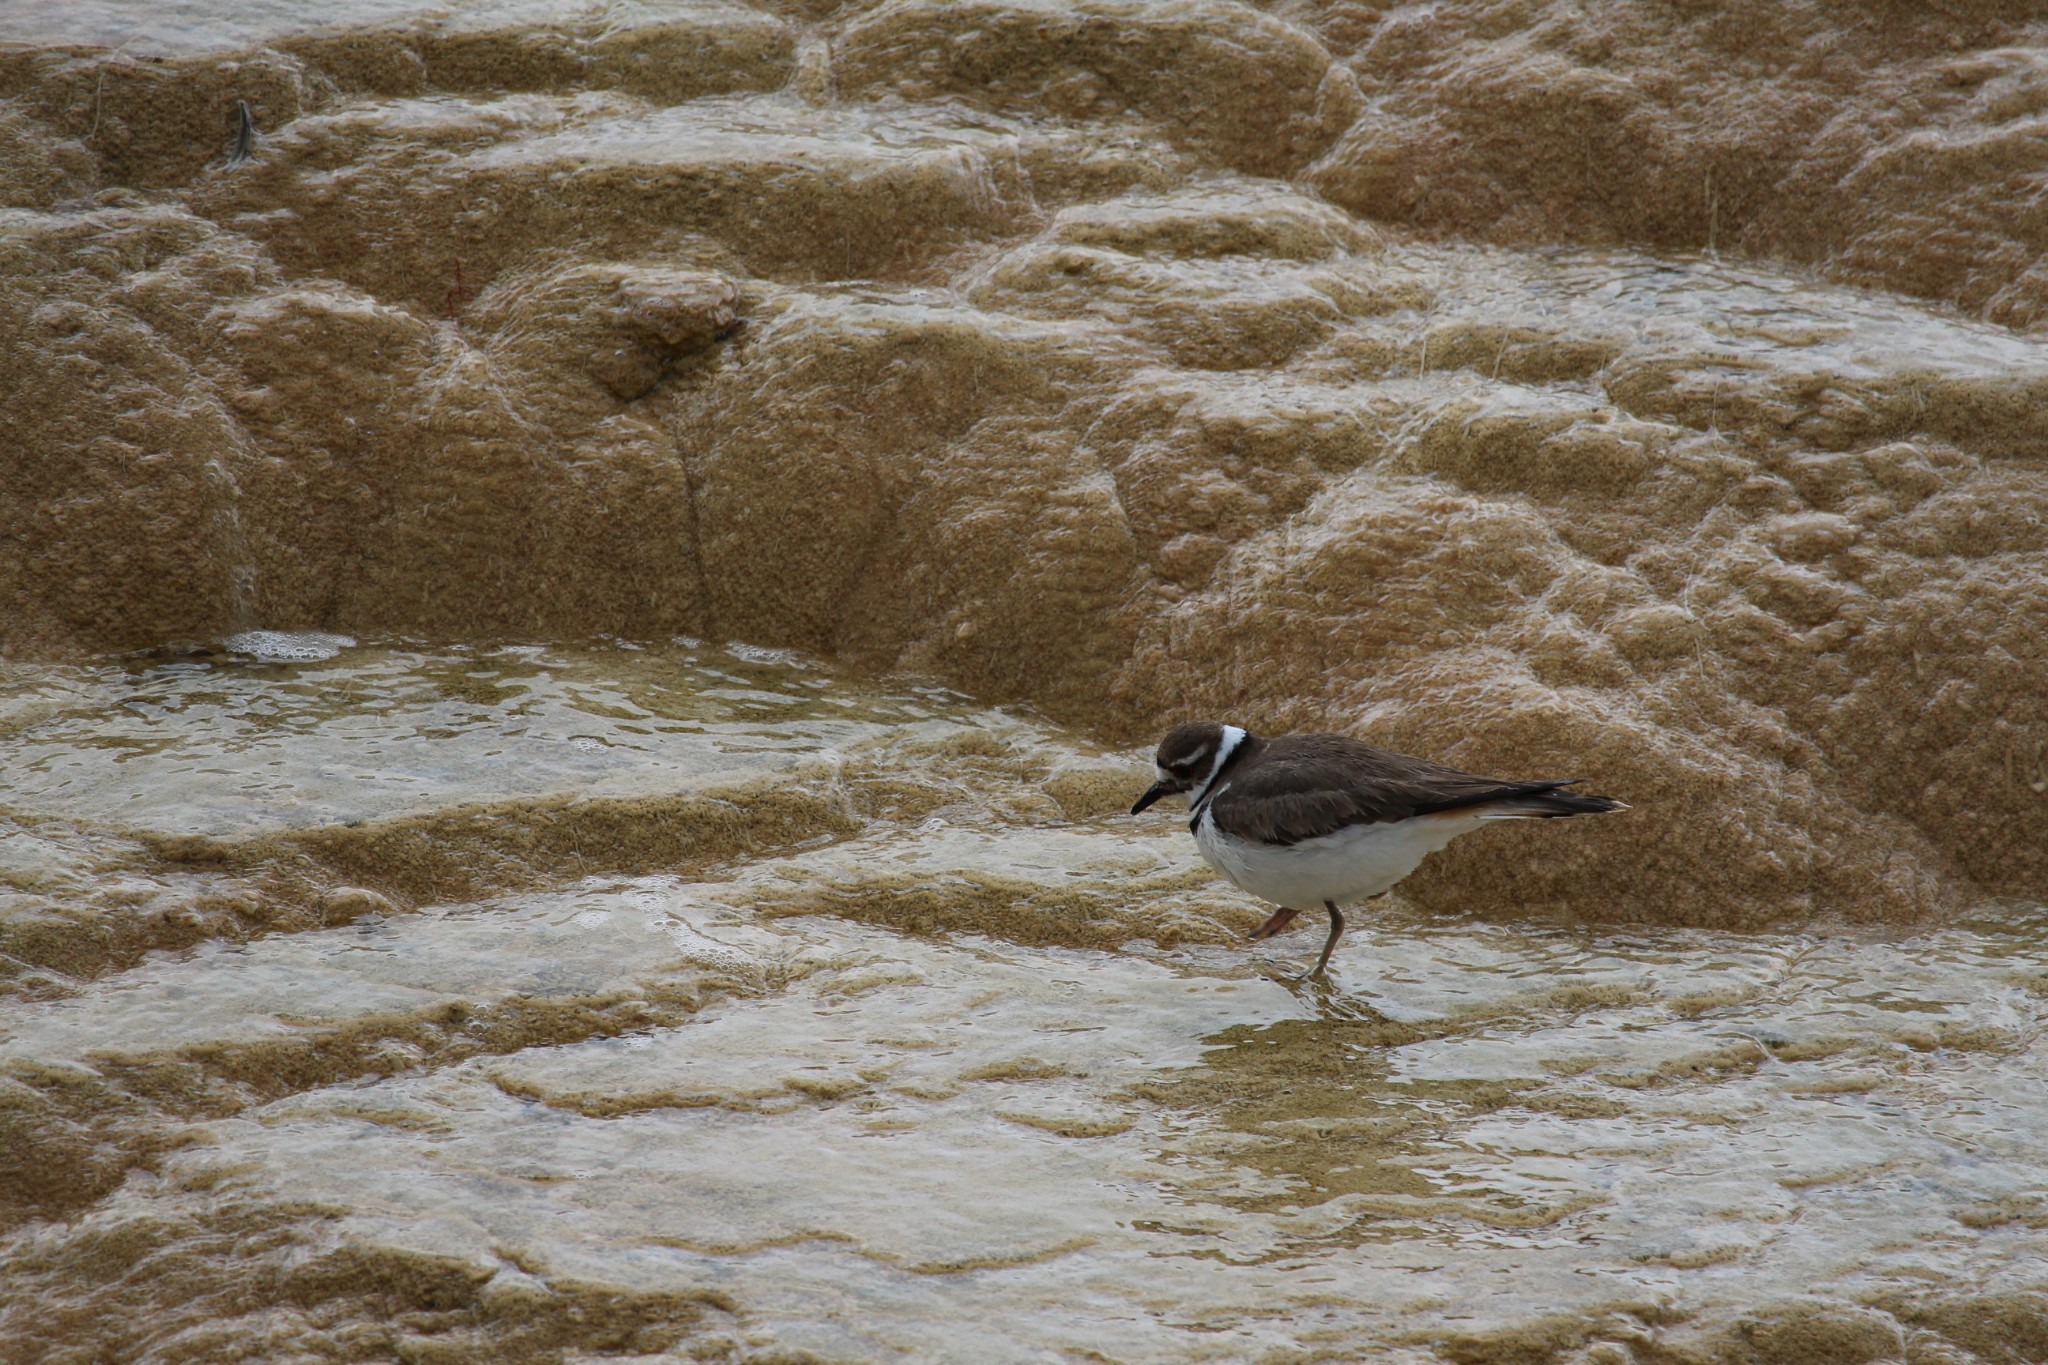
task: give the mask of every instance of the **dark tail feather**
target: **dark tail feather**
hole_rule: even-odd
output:
[[[1466,810],[1483,818],[1555,818],[1624,811],[1631,808],[1625,803],[1612,797],[1572,793],[1562,789],[1579,782],[1579,779],[1504,784],[1492,791],[1438,809]]]
[[[1502,816],[1552,818],[1625,811],[1631,808],[1626,803],[1614,798],[1596,795],[1584,795],[1555,790],[1521,798],[1502,803]]]

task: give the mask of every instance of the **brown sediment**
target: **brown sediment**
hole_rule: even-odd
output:
[[[1749,266],[1614,255],[1536,256],[1396,241],[1389,224],[1555,243],[1713,247],[1788,260],[2023,316],[2019,221],[1983,211],[1960,237],[1929,221],[1921,172],[1891,197],[1860,180],[1853,215],[1773,189],[1836,164],[1887,165],[1857,137],[1931,149],[1958,118],[2017,128],[2029,106],[2015,15],[1885,20],[1869,35],[1801,6],[1762,27],[1815,56],[1732,75],[1707,56],[1763,41],[1740,25],[1620,12],[1261,13],[1225,5],[895,5],[835,14],[791,95],[799,21],[718,5],[608,30],[482,14],[450,30],[401,16],[342,33],[283,20],[253,65],[204,29],[160,61],[49,42],[7,56],[18,182],[0,296],[9,383],[44,400],[11,411],[5,649],[44,656],[211,637],[248,624],[442,635],[721,634],[920,671],[1128,739],[1198,711],[1268,727],[1342,727],[1475,768],[1594,777],[1647,811],[1584,839],[1520,830],[1491,835],[1505,856],[1432,869],[1411,888],[1426,904],[1565,907],[1578,916],[1744,926],[1816,915],[1894,922],[1947,918],[1977,894],[2023,894],[2047,873],[2040,744],[2040,412],[2048,359],[2022,338]],[[206,115],[234,90],[266,130],[247,165],[211,166]],[[1968,183],[1988,195],[2031,162],[2019,133],[1983,133]],[[1220,116],[1253,73],[1274,93],[1250,123]],[[1870,89],[1925,92],[1860,133]]]
[[[153,17],[88,0],[0,18],[0,642],[7,659],[0,739],[19,760],[0,805],[0,1352],[12,1359],[915,1359],[971,1312],[1050,1357],[1274,1359],[1408,1350],[1469,1365],[1958,1362],[2040,1354],[2038,1092],[2039,926],[2006,909],[2048,885],[2048,371],[2039,179],[2048,30],[2027,6],[1694,5],[1023,0],[372,7],[343,27],[312,5]],[[1479,771],[1585,779],[1635,808],[1592,829],[1496,829],[1433,861],[1346,944],[1336,997],[1264,983],[1241,940],[1263,912],[1196,868],[1174,823],[1129,824],[1145,740],[1198,714],[1271,730],[1339,728]],[[252,628],[565,646],[520,669],[459,649],[270,680],[320,698],[282,720],[217,642]],[[682,690],[737,697],[715,717],[653,694],[695,644],[576,652],[596,640],[739,640],[833,657],[846,671],[718,664]],[[1052,723],[864,684],[924,676]],[[387,801],[361,792],[441,765],[453,775]],[[79,660],[174,645],[109,680]],[[1076,1338],[1049,1323],[1109,1304]]]
[[[465,900],[507,889],[597,873],[694,870],[812,840],[843,837],[856,828],[829,782],[805,783],[760,782],[723,791],[619,800],[566,796],[538,802],[437,810],[425,816],[310,829],[235,841],[187,835],[152,838],[152,853],[167,867],[248,870],[295,866],[315,885],[366,879],[409,902]]]
[[[835,912],[787,917],[777,898],[837,867],[971,870],[1008,865],[1022,883],[1124,893],[1129,919],[1173,914],[1191,898],[1104,863],[1110,829],[1079,839],[1059,815],[1033,828],[1005,811],[1004,784],[1053,767],[1044,750],[982,737],[934,774],[962,799],[875,821],[859,838],[743,864],[721,881],[587,879],[568,890],[387,918],[375,931],[273,937],[193,960],[164,959],[96,986],[93,1012],[16,1016],[47,1062],[11,1066],[13,1148],[38,1153],[22,1214],[70,1221],[23,1226],[3,1245],[12,1284],[47,1287],[72,1325],[119,1293],[159,1308],[137,1340],[159,1346],[203,1319],[257,1359],[339,1353],[324,1334],[402,1315],[415,1352],[518,1359],[531,1343],[484,1303],[580,1277],[618,1293],[685,1293],[715,1265],[762,1270],[725,1308],[783,1323],[776,1279],[812,1256],[903,1271],[1108,1266],[1116,1291],[1169,1295],[1198,1332],[1238,1330],[1246,1290],[1186,1281],[1199,1265],[1235,1276],[1317,1271],[1267,1315],[1294,1339],[1423,1344],[1461,1361],[1547,1359],[1563,1343],[1624,1345],[1649,1360],[1783,1359],[1909,1332],[1929,1349],[1966,1331],[1931,1288],[1910,1302],[1816,1291],[1811,1305],[1756,1291],[1770,1237],[1800,1236],[1820,1267],[1887,1255],[1882,1227],[1845,1253],[1814,1229],[1921,1163],[1955,1096],[1983,1105],[1988,1061],[2027,1068],[2004,1003],[1978,992],[1955,1014],[1984,972],[1947,954],[2039,957],[2038,944],[1876,945],[1718,936],[1601,941],[1382,916],[1351,947],[1399,1005],[1403,982],[1434,975],[1449,994],[1414,1018],[1376,1017],[1352,995],[1291,997],[1257,978],[1219,979],[1185,956],[1037,948],[1030,912],[987,904],[960,923],[980,936],[878,934]],[[1457,1261],[1497,1293],[1495,1253],[1535,1280],[1485,1319],[1416,1302],[1369,1328],[1340,1316],[1428,1286],[1323,1287],[1360,1265],[1418,1277]],[[1772,1134],[1867,1094],[1911,1126],[1888,1159],[1857,1165],[1823,1143],[1803,1143],[1793,1170]],[[1950,1225],[1968,1239],[2032,1235],[2039,1201],[1985,1195],[2013,1177],[1986,1159]],[[428,1307],[391,1299],[375,1265],[461,1268],[470,1288]],[[1687,1283],[1649,1295],[1570,1281],[1574,1265],[1601,1276],[1729,1274],[1751,1289],[1724,1293]],[[662,1296],[661,1330],[708,1351],[724,1329]],[[241,1230],[233,1292],[213,1289],[224,1253],[190,1198]],[[995,1280],[972,1289],[1012,1314],[1044,1286]],[[648,915],[626,938],[583,944],[579,921]],[[1041,1142],[1076,1152],[1079,1179],[1040,1179]],[[379,1009],[392,973],[434,999],[412,1010]],[[51,1318],[7,1320],[4,1340],[36,1352]],[[96,1259],[111,1245],[162,1249],[118,1276]],[[1723,1066],[1701,1046],[1765,1023],[1778,1040],[1731,1043]],[[1803,1053],[1793,1044],[1808,1028],[1846,1035],[1844,1045]],[[129,1340],[113,1322],[75,1337],[116,1352]],[[1132,1209],[1118,1183],[1136,1173],[1161,1192]],[[636,1269],[638,1246],[683,1254],[671,1269]],[[604,1251],[562,1220],[609,1219]],[[218,997],[206,1012],[164,1015],[197,990]],[[1049,1201],[1067,1201],[1065,1217],[1018,1228]],[[476,955],[495,991],[464,995]],[[300,1267],[336,1293],[306,1304]],[[123,1021],[154,1019],[181,1036],[146,1037]],[[595,1304],[587,1331],[632,1314]],[[1538,1309],[1556,1272],[1573,1292]],[[1910,1096],[1943,1097],[1915,1124]]]
[[[8,961],[7,994],[62,996],[78,981],[134,964],[151,951],[184,948],[210,939],[248,940],[270,934],[342,927],[365,916],[395,913],[426,902],[469,899],[581,876],[708,869],[814,840],[844,838],[858,828],[834,784],[795,774],[792,781],[743,783],[728,789],[612,800],[576,795],[438,809],[416,815],[227,838],[181,833],[87,834],[54,820],[40,821],[39,835],[96,862],[96,875],[36,879],[10,895],[0,922],[0,952]]]
[[[43,1297],[43,1340],[53,1346],[94,1336],[117,1355],[169,1344],[188,1359],[226,1352],[281,1358],[309,1351],[326,1358],[541,1362],[562,1360],[565,1351],[655,1353],[688,1338],[730,1341],[732,1305],[714,1291],[648,1292],[561,1276],[528,1274],[513,1262],[354,1242],[318,1209],[286,1209],[190,1190],[178,1193],[176,1208],[151,1227],[81,1225],[74,1235],[33,1239],[9,1265],[17,1286],[55,1289],[84,1283],[110,1286],[166,1254],[188,1261],[187,1300],[148,1323],[111,1310],[110,1295]]]
[[[1626,4],[1495,6],[1477,3],[1372,10],[1305,3],[1281,8],[1352,59],[1369,109],[1308,175],[1329,198],[1374,218],[1515,242],[1607,242],[1743,252],[1815,265],[1832,277],[1950,301],[2027,326],[2040,315],[2039,230],[2017,211],[2017,188],[2039,172],[2041,152],[2027,131],[2039,97],[2040,16],[2026,4],[1993,2],[1946,7],[1887,6],[1846,15],[1830,3],[1730,4],[1664,12]]]
[[[153,1054],[141,1039],[127,1053],[95,1056],[91,1064],[59,1068],[14,1061],[0,1080],[0,1131],[15,1156],[0,1179],[0,1226],[11,1229],[26,1221],[70,1218],[97,1202],[137,1172],[155,1170],[165,1154],[206,1139],[194,1123],[230,1117],[282,1096],[486,1056],[568,1044],[678,1023],[735,982],[675,979],[648,989],[599,997],[437,1004],[417,1015],[361,1015],[335,1028],[310,1027],[291,1039],[202,1045]]]

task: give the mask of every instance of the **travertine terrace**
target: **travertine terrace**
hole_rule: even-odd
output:
[[[2048,233],[2048,26],[2025,4],[1087,1],[365,3],[81,2],[0,10],[0,793],[1,1130],[8,1143],[0,1352],[37,1360],[928,1358],[978,1283],[1018,1357],[1342,1359],[1370,1347],[1474,1362],[2037,1360],[2048,1333],[2024,1265],[2044,1224],[2018,1116],[1955,1118],[2026,1070],[2042,1012],[2036,903],[2048,879]],[[1200,713],[1268,729],[1339,727],[1475,769],[1590,778],[1637,809],[1594,830],[1499,830],[1405,884],[1355,1011],[1317,1034],[1297,999],[1237,970],[1254,907],[1205,883],[1171,833],[1117,823],[1145,740]],[[752,1220],[656,1172],[693,1113],[794,1169],[859,1128],[891,1156],[812,1171],[818,1215],[704,1157]],[[932,1169],[934,1223],[913,1233],[826,1191],[888,1191],[930,1145],[987,1160]],[[1676,1194],[1647,1174],[1674,1129],[1755,1119]],[[1429,1174],[1429,1151],[1590,1150],[1611,1167]],[[972,1199],[1007,1169],[1062,1194],[977,1241]],[[1128,1296],[1148,1325],[1031,1334],[1046,1305]],[[1333,1265],[1338,1245],[1371,1263],[1325,1303],[1243,1266]],[[1061,1060],[1038,1033],[1119,1009],[1157,1020]],[[1802,1126],[1810,1097],[1891,1109],[1868,1141]],[[413,964],[366,987],[333,946],[352,933]],[[879,1314],[850,1335],[803,1317],[807,1293]],[[1523,1287],[1468,1323],[1450,1310],[1500,1269]],[[1004,995],[986,1055],[960,1039],[983,988]],[[632,1039],[714,1036],[736,1048],[651,1059]],[[1588,1260],[1543,1249],[1641,1216]],[[1909,1002],[1887,1017],[1854,988],[1875,973]],[[1900,1270],[1871,1210],[1928,1259]],[[502,728],[558,747],[462,747]],[[511,1187],[421,1176],[440,1159]],[[676,701],[664,667],[726,700]],[[776,1071],[775,1036],[823,1059]],[[231,156],[240,101],[257,137]]]

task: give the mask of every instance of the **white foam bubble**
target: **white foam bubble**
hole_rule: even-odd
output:
[[[222,643],[229,651],[265,662],[313,662],[333,658],[343,649],[353,647],[357,642],[349,636],[320,632],[293,632],[254,630],[239,633],[226,638]]]

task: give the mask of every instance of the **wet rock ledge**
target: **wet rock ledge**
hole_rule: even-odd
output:
[[[1416,882],[1423,903],[1703,924],[1945,918],[1981,897],[2038,892],[2048,868],[2043,652],[2048,634],[2048,351],[2035,338],[2041,33],[2023,5],[1848,13],[1827,5],[1360,6],[1088,3],[372,7],[341,28],[318,6],[167,8],[92,2],[0,18],[0,424],[0,650],[35,659],[211,639],[254,625],[385,637],[746,639],[927,675],[1126,740],[1198,711],[1265,726],[1345,725],[1473,767],[1589,775],[1650,811],[1593,843],[1514,835],[1513,855]],[[247,159],[228,156],[238,100],[259,129]]]
[[[2048,499],[2046,24],[2028,2],[1084,0],[358,2],[76,0],[0,7],[0,1358],[33,1362],[1133,1361],[1389,1360],[1404,1365],[1999,1365],[2046,1359],[2048,921]],[[1271,728],[1339,726],[1482,770],[1588,778],[1637,807],[1596,831],[1494,830],[1355,926],[1329,992],[1284,990],[1242,940],[1264,912],[1196,867],[1179,828],[1122,816],[1159,727],[1198,712]]]

